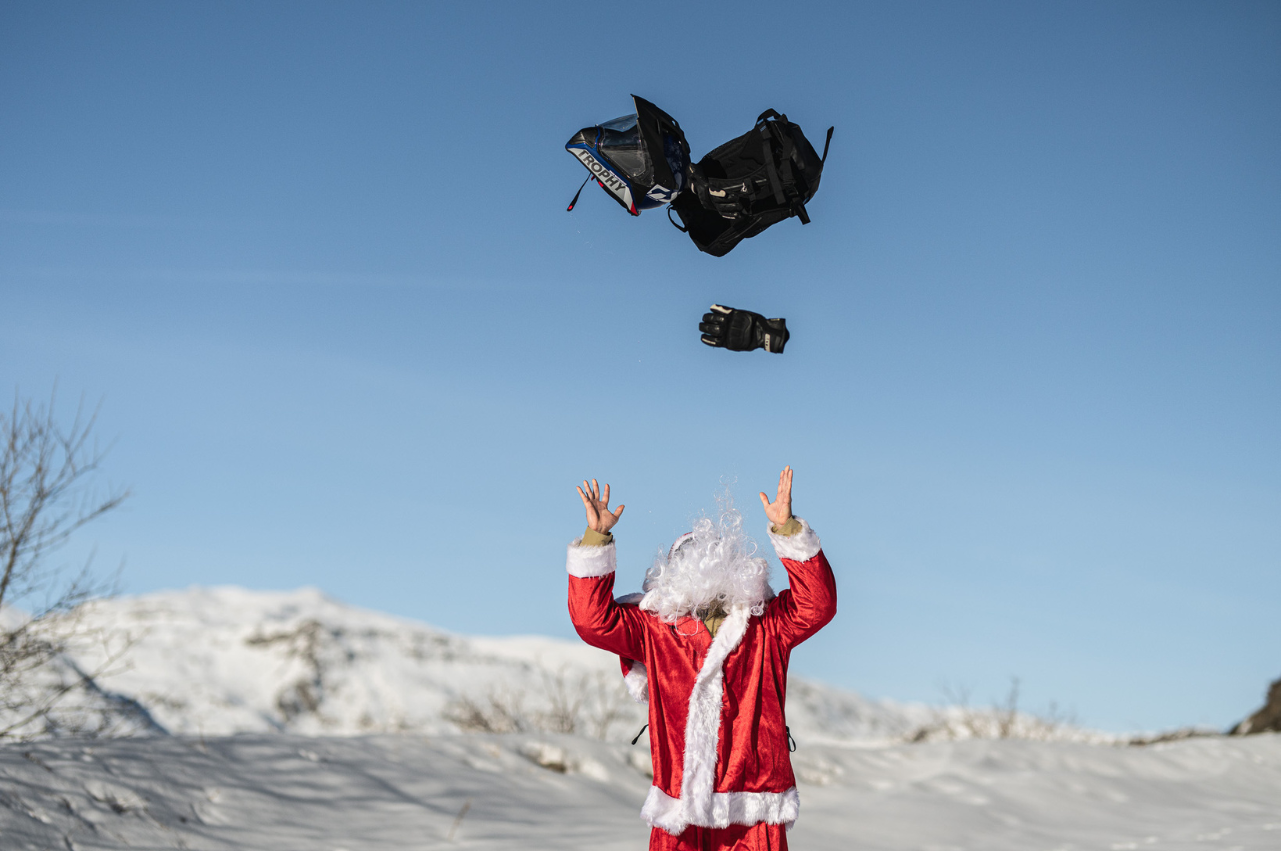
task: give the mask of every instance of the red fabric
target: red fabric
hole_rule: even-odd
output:
[[[792,586],[768,603],[764,615],[750,617],[742,642],[729,655],[724,664],[724,698],[721,710],[714,792],[783,792],[795,786],[786,739],[784,712],[787,668],[791,650],[829,622],[836,613],[836,589],[832,571],[822,551],[804,562],[781,558]],[[617,604],[613,598],[614,573],[598,577],[569,577],[569,611],[577,632],[588,644],[646,664],[648,680],[650,736],[655,785],[672,798],[680,798],[686,726],[691,690],[713,640],[702,621],[688,616],[671,626],[633,605]]]
[[[678,838],[658,828],[652,828],[649,846],[650,851],[783,851],[787,850],[786,830],[783,825],[761,824],[749,826],[732,825],[726,828],[714,828],[688,827]]]

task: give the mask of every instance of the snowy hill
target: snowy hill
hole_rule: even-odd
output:
[[[631,737],[644,721],[642,709],[627,697],[615,657],[580,643],[535,636],[494,638],[458,636],[412,621],[346,605],[309,588],[290,592],[259,592],[220,586],[101,600],[82,611],[81,631],[88,636],[111,636],[112,642],[83,641],[71,655],[64,676],[101,671],[89,691],[66,703],[55,717],[59,730],[103,730],[119,734],[155,732],[202,736],[276,732],[336,735],[383,733],[514,732],[534,730],[584,734],[616,741]],[[789,688],[789,722],[795,735],[808,742],[884,740],[899,737],[932,719],[926,707],[873,701],[817,683],[793,678]],[[114,661],[104,646],[125,647]]]
[[[483,638],[450,634],[415,622],[343,605],[311,589],[276,594],[217,587],[101,601],[81,613],[82,645],[65,660],[64,676],[107,669],[55,716],[59,729],[147,735],[92,739],[68,737],[0,744],[0,848],[13,849],[201,848],[206,849],[400,849],[447,845],[479,849],[642,848],[648,832],[637,814],[651,780],[647,740],[625,744],[641,723],[640,709],[627,698],[613,657],[580,644],[539,637]],[[802,798],[802,815],[789,840],[809,849],[1124,849],[1281,849],[1281,735],[1189,739],[1139,748],[1100,743],[1105,737],[1068,729],[1048,737],[1058,741],[998,740],[930,741],[954,720],[956,735],[982,739],[988,726],[1025,723],[1013,717],[874,702],[821,684],[793,679],[789,685],[788,720],[801,745],[793,758]],[[129,649],[118,658],[88,638],[105,636]]]
[[[162,848],[379,851],[444,847],[476,849],[590,849],[604,851],[645,848],[648,830],[637,816],[650,780],[637,766],[637,749],[572,735],[307,737],[252,735],[203,740],[181,736],[94,741],[64,739],[0,747],[0,844],[5,850]],[[800,748],[795,755],[802,804],[800,819],[788,838],[792,847],[817,851],[917,849],[988,851],[1120,849],[1276,851],[1281,839],[1281,735],[1266,734],[1247,738],[1196,739],[1143,748],[1013,740]]]

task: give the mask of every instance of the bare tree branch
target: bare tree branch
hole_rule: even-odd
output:
[[[120,506],[129,495],[128,489],[95,489],[93,480],[107,454],[94,437],[98,408],[87,414],[82,401],[66,428],[56,419],[56,390],[47,404],[37,404],[16,394],[9,413],[0,413],[0,711],[5,722],[0,727],[0,740],[30,726],[35,720],[47,716],[53,706],[100,671],[51,684],[52,669],[74,640],[82,638],[76,607],[109,591],[111,585],[95,579],[90,571],[92,559],[69,581],[48,559],[82,527]],[[16,611],[19,604],[28,610],[24,615]]]
[[[582,672],[573,676],[565,665],[554,670],[540,669],[542,694],[533,696],[538,709],[526,706],[526,691],[492,688],[484,700],[465,694],[451,701],[444,711],[443,717],[467,732],[504,733],[536,731],[558,733],[586,733],[602,740],[606,740],[613,725],[636,715],[636,710],[628,711],[632,701],[620,677],[607,676],[603,671]]]

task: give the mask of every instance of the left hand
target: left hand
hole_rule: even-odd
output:
[[[791,497],[793,470],[788,465],[780,474],[776,499],[771,503],[763,491],[759,495],[767,516],[775,528],[784,526],[792,517],[791,504]]]
[[[610,496],[610,484],[605,484],[602,490],[594,478],[590,484],[585,480],[577,489],[585,508],[588,526],[599,534],[607,534],[618,521],[623,513],[625,506],[620,504],[612,513],[608,507]]]

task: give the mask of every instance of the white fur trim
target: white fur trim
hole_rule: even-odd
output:
[[[616,547],[613,541],[603,546],[582,546],[580,538],[573,541],[568,547],[567,568],[569,575],[581,578],[588,578],[608,575],[616,571]]]
[[[821,543],[819,538],[803,519],[796,518],[802,527],[801,531],[791,536],[778,535],[771,530],[769,536],[780,559],[784,558],[796,561],[805,561],[811,559],[821,551]]]
[[[648,704],[648,687],[647,670],[642,662],[633,660],[632,664],[624,678],[625,685],[629,693],[636,703],[643,704]],[[635,606],[639,604],[643,597],[642,593],[631,593],[614,598],[617,604]]]
[[[717,749],[724,698],[724,663],[729,654],[739,646],[746,632],[750,611],[747,606],[740,605],[732,609],[718,630],[697,677],[690,696],[682,768],[681,797],[674,811],[655,804],[660,810],[652,810],[649,800],[641,813],[650,823],[678,836],[689,825],[716,826],[718,808],[713,790],[717,763]],[[660,792],[668,802],[673,799]],[[656,800],[652,791],[650,800]]]
[[[642,704],[648,704],[648,690],[647,671],[643,663],[635,660],[624,678],[625,686],[635,702]]]
[[[732,824],[752,825],[760,823],[782,824],[789,828],[797,820],[799,813],[799,797],[797,788],[793,787],[783,792],[742,792],[712,793],[710,807],[711,818],[707,823],[686,821],[683,802],[668,795],[656,786],[652,786],[641,812],[642,818],[651,825],[674,835],[680,835],[691,822],[703,827],[722,828]]]

